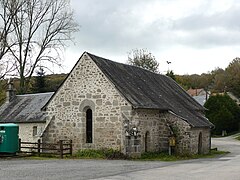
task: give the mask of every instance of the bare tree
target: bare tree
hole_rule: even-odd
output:
[[[23,3],[21,1],[15,0],[0,0],[0,79],[1,79],[8,73],[14,70],[14,66],[13,66],[12,62],[8,61],[3,62],[3,57],[6,56],[7,53],[9,53],[10,47],[11,47],[15,44],[10,44],[10,42],[8,40],[10,36],[10,35],[14,30],[13,23],[13,19],[14,17],[20,9]]]
[[[10,34],[10,38],[7,39],[7,44],[13,44],[10,46],[8,46],[8,51],[10,51],[10,55],[7,59],[11,59],[15,67],[20,78],[20,93],[23,93],[27,91],[31,78],[37,67],[48,68],[49,62],[54,64],[61,65],[60,61],[61,59],[59,55],[65,46],[66,41],[72,40],[72,34],[78,30],[78,25],[74,22],[73,17],[73,13],[70,7],[70,2],[67,0],[55,0],[57,1],[49,0],[19,0],[22,4],[20,8],[14,16],[12,22],[12,26],[13,30]],[[18,0],[9,0],[15,2]]]
[[[131,65],[137,66],[151,71],[157,73],[158,71],[159,64],[153,55],[146,50],[144,49],[135,49],[130,52],[128,56],[128,60],[127,63]]]

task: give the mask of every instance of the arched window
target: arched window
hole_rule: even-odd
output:
[[[198,142],[198,154],[202,154],[202,132],[199,133]]]
[[[91,109],[87,109],[86,114],[86,143],[92,143],[92,111]]]
[[[149,152],[150,140],[150,134],[148,130],[145,134],[145,152]]]

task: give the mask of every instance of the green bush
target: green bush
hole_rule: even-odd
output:
[[[127,159],[128,157],[119,151],[118,150],[110,149],[101,149],[97,150],[93,149],[86,149],[82,150],[79,150],[75,155],[75,157],[82,158],[99,159]]]
[[[85,150],[79,150],[75,156],[77,157],[88,158],[98,158],[103,159],[104,157],[104,156],[103,152],[99,150],[87,149]]]
[[[221,134],[223,130],[226,130],[228,133],[233,132],[238,130],[238,128],[240,121],[240,109],[236,103],[227,95],[225,94],[226,95],[221,95],[211,96],[205,104],[204,106],[208,109],[206,112],[206,116],[215,126],[215,128],[212,133],[217,135]]]

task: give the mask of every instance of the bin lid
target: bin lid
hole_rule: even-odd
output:
[[[18,127],[18,125],[13,123],[2,123],[4,124],[0,124],[0,127]]]

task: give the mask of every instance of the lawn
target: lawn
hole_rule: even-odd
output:
[[[213,150],[209,151],[211,152],[207,154],[195,155],[169,155],[168,153],[160,152],[152,152],[144,153],[138,158],[129,158],[117,151],[111,150],[80,150],[75,156],[75,158],[90,159],[126,159],[144,161],[148,160],[153,161],[171,161],[186,160],[190,159],[207,158],[213,158],[217,156],[222,155],[229,153],[229,152]]]
[[[131,158],[118,151],[110,149],[104,149],[98,150],[89,149],[85,150],[80,150],[75,154],[72,156],[68,156],[63,159],[110,159],[108,160],[114,159],[143,161],[172,161],[187,160],[191,159],[208,158],[212,158],[229,153],[230,152],[223,151],[219,151],[215,149],[210,151],[211,152],[207,154],[203,154],[199,155],[200,154],[192,155],[169,155],[168,153],[164,152],[152,152],[144,153],[140,156],[142,157],[135,158]],[[58,157],[56,156],[52,156],[44,155],[40,157],[36,156],[33,156],[25,157],[25,159],[33,159],[40,160],[53,159],[58,159]]]
[[[240,136],[239,134],[237,137],[234,138],[240,141]]]
[[[170,161],[187,160],[191,159],[208,158],[212,158],[216,157],[220,155],[224,155],[230,152],[223,151],[211,150],[210,153],[206,154],[187,155],[169,155],[166,153],[146,153],[142,154],[141,158],[138,159],[141,160],[153,160],[166,161]]]

